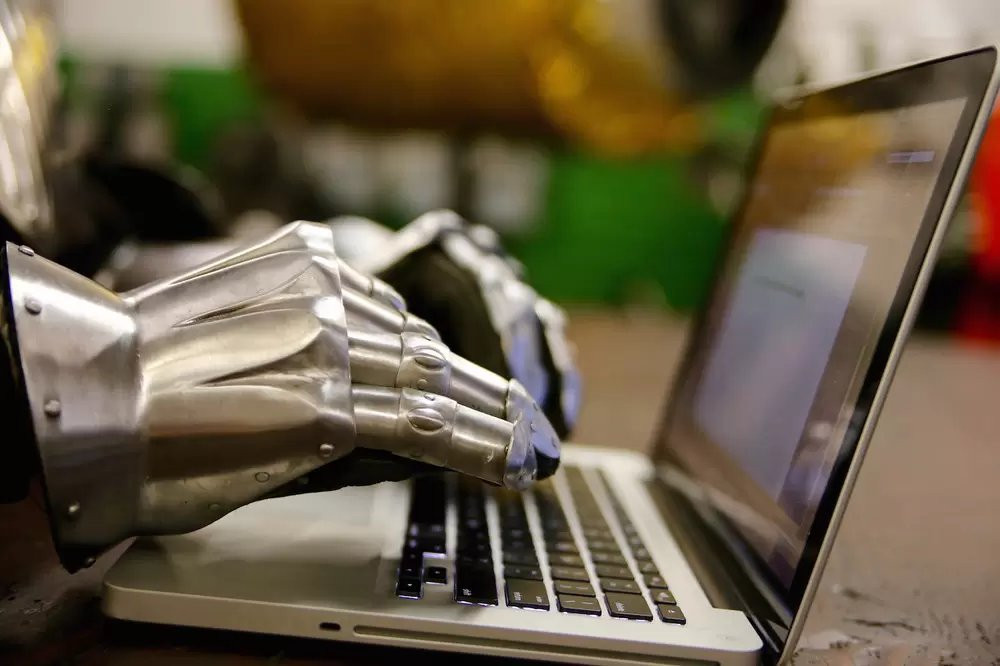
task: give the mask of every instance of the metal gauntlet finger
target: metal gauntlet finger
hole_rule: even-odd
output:
[[[369,448],[385,450],[400,456],[454,470],[494,484],[518,489],[528,487],[538,475],[529,426],[523,422],[514,423],[470,409],[446,397],[416,390],[354,385],[352,392],[359,445]]]
[[[434,338],[440,337],[436,329],[425,321],[407,312],[399,310],[353,289],[343,289],[343,300],[349,326],[353,329],[376,332],[395,333],[410,332],[419,333]]]
[[[559,440],[551,424],[529,392],[517,380],[508,380],[477,365],[452,352],[441,342],[419,334],[405,333],[398,336],[351,331],[349,335],[349,350],[352,377],[356,383],[399,388],[412,388],[449,398],[468,408],[524,427],[533,450],[537,451],[538,473],[543,478],[554,473],[559,461]]]

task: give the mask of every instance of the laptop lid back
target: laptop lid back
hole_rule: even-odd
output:
[[[997,76],[997,50],[986,48],[879,74],[838,87],[795,97],[774,110],[759,144],[755,166],[705,308],[701,312],[662,424],[657,450],[662,485],[689,505],[717,555],[716,572],[742,590],[736,597],[764,638],[771,660],[794,647],[906,335],[911,327],[948,221],[955,209],[993,103]]]

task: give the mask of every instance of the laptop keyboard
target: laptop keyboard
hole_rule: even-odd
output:
[[[533,538],[523,497],[518,492],[488,488],[484,483],[465,477],[456,478],[455,489],[457,527],[454,566],[454,598],[457,603],[491,606],[500,605],[490,529],[486,515],[487,492],[492,492],[499,516],[502,593],[506,606],[544,611],[553,610],[550,591],[554,597],[557,612],[601,617],[605,611],[612,617],[651,622],[655,615],[664,622],[682,625],[687,621],[620,502],[610,491],[606,493],[626,541],[621,545],[603,514],[588,480],[580,468],[566,467],[564,474],[581,528],[582,541],[577,539],[552,482],[538,483],[532,491],[541,526],[542,544]],[[445,476],[431,476],[414,479],[411,506],[395,594],[405,599],[421,599],[424,585],[448,584],[445,518],[448,492]],[[597,600],[600,593],[604,606]]]
[[[490,534],[485,512],[485,484],[465,477],[458,480],[457,498],[457,530],[455,572],[455,600],[460,603],[484,605],[499,605],[491,546]]]
[[[435,476],[415,479],[407,528],[399,567],[396,593],[400,598],[417,599],[422,598],[423,582],[447,584],[447,570],[444,566],[446,550],[446,509],[447,489],[444,477]]]
[[[626,539],[626,547],[634,559],[639,573],[652,601],[658,616],[663,622],[675,624],[686,624],[686,619],[669,589],[666,581],[657,568],[637,530],[618,499],[607,487],[607,483],[602,474],[602,482],[607,490],[607,495]]]

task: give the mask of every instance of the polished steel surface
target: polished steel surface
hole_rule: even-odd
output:
[[[381,275],[422,249],[433,246],[441,249],[452,262],[475,278],[493,330],[497,333],[511,376],[519,381],[535,399],[543,404],[566,431],[570,430],[577,420],[580,398],[580,381],[571,349],[564,335],[565,319],[559,307],[542,298],[523,279],[523,269],[517,261],[504,254],[497,233],[485,226],[469,224],[453,211],[439,210],[424,214],[396,233],[392,233],[373,221],[355,216],[336,218],[331,221],[335,237],[342,238],[350,247],[344,259],[366,273]]]
[[[452,353],[431,327],[402,310],[403,301],[389,285],[344,266],[335,252],[329,226],[299,221],[245,247],[234,249],[182,273],[118,295],[41,257],[9,246],[11,285],[25,380],[60,548],[102,548],[130,535],[187,532],[205,524],[363,446],[468,473],[494,484],[524,488],[538,475],[535,451],[558,458],[558,438],[527,390]]]
[[[138,495],[145,467],[141,399],[144,392],[139,365],[137,322],[121,298],[77,274],[8,243],[6,251],[14,322],[21,355],[22,375],[29,400],[34,433],[45,478],[53,530],[59,541],[78,546],[105,545],[127,537],[136,519]]]
[[[405,301],[393,287],[370,274],[383,274],[424,248],[439,247],[456,266],[473,276],[479,291],[473,297],[483,302],[489,321],[475,331],[447,330],[451,340],[479,336],[483,330],[494,330],[510,377],[517,379],[544,408],[559,432],[569,432],[578,418],[581,384],[572,349],[565,338],[563,312],[524,282],[522,266],[514,259],[504,254],[498,234],[487,226],[470,224],[450,210],[428,212],[396,232],[363,217],[347,216],[332,219],[333,241],[326,236],[319,224],[303,228],[298,243],[324,253],[338,263],[350,333],[414,333],[440,339],[440,334],[431,324],[406,311]],[[98,280],[110,287],[134,285],[144,277],[179,274],[205,262],[236,251],[238,239],[217,240],[167,245],[124,244],[101,271]],[[504,415],[505,383],[496,383],[493,373],[483,374],[483,368],[455,356],[451,361],[453,397],[463,396],[475,408],[488,409],[497,416]],[[361,354],[365,343],[382,344],[360,336],[351,352]],[[459,310],[471,304],[456,302],[451,305]],[[241,256],[251,257],[253,249],[241,251]],[[336,243],[338,253],[332,254],[330,242]]]

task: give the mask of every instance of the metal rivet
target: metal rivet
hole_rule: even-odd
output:
[[[437,431],[445,427],[446,423],[442,415],[435,409],[428,407],[420,407],[410,411],[407,415],[407,419],[413,428],[420,431],[433,432]]]
[[[29,297],[25,301],[24,305],[26,310],[31,314],[37,315],[41,312],[42,308],[41,303],[37,300],[33,298]]]
[[[447,361],[438,351],[432,348],[419,348],[414,351],[413,356],[414,361],[420,366],[430,370],[438,370],[442,368],[446,365]]]
[[[417,388],[421,389],[425,389],[428,385],[428,381],[425,379],[419,379],[416,383]]]
[[[94,565],[96,561],[95,557],[91,556],[86,557],[83,562],[83,567],[88,568]]]
[[[261,471],[256,473],[254,478],[259,482],[263,483],[268,481],[270,478],[270,473]]]
[[[35,254],[34,250],[30,247],[26,245],[22,245],[17,249],[23,254],[27,256],[34,256]]]
[[[61,404],[59,400],[51,399],[44,403],[43,410],[46,415],[50,417],[58,417],[61,412]]]
[[[530,421],[532,422],[529,422],[529,429],[534,432],[535,431],[537,430],[536,426],[534,421]]]
[[[67,517],[71,519],[75,519],[78,517],[81,510],[81,506],[79,502],[74,501],[67,506],[66,513]]]
[[[217,503],[211,503],[208,508],[212,511],[218,511],[221,509],[221,505]]]
[[[319,450],[319,455],[322,457],[328,457],[332,455],[334,451],[334,447],[329,443],[325,443],[320,445]]]

